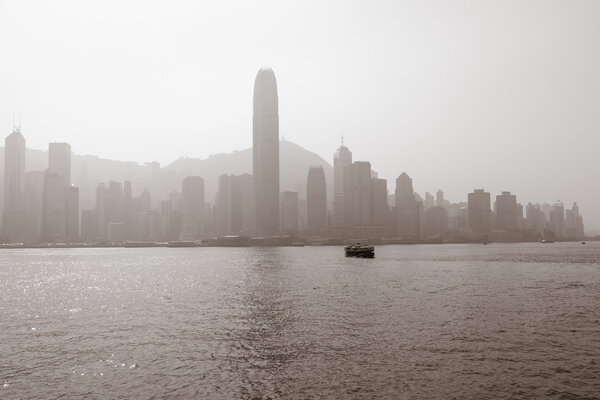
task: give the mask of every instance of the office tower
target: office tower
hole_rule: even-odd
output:
[[[107,189],[104,193],[104,216],[103,227],[108,233],[108,228],[111,223],[123,223],[123,186],[121,182],[110,181]]]
[[[325,175],[322,166],[310,167],[308,172],[306,193],[307,197],[306,201],[307,207],[307,231],[314,234],[324,233],[327,226],[327,211]]]
[[[25,193],[25,140],[19,128],[14,128],[12,133],[5,138],[4,192],[3,229],[5,235],[13,242],[25,242],[28,238],[28,232],[27,228],[28,224],[28,211]]]
[[[4,175],[4,212],[8,212],[16,210],[22,210],[26,207],[25,200],[25,140],[21,133],[20,129],[15,128],[12,133],[5,138]]]
[[[95,215],[97,218],[97,231],[98,237],[94,240],[99,241],[106,240],[107,234],[107,228],[104,224],[105,218],[105,205],[104,207],[106,187],[104,183],[98,183],[96,191]]]
[[[64,178],[56,173],[52,173],[48,168],[45,173],[44,179],[43,200],[42,213],[43,217],[42,222],[42,241],[49,242],[62,242],[65,240],[66,230],[66,189]]]
[[[253,196],[254,183],[252,175],[247,174],[237,175],[220,175],[216,204],[216,217],[217,233],[220,235],[230,235],[237,234],[248,235],[252,233],[254,229],[254,211]]]
[[[42,209],[45,171],[31,171],[25,173],[25,188],[28,206],[28,238],[27,242],[34,243],[38,242],[42,234]]]
[[[49,143],[49,150],[48,166],[44,178],[44,187],[42,211],[42,236],[45,241],[61,242],[67,240],[68,229],[71,229],[70,233],[75,235],[74,230],[76,230],[78,236],[79,226],[68,228],[67,223],[68,214],[67,203],[68,197],[71,196],[69,200],[71,206],[77,205],[77,214],[79,211],[79,199],[75,202],[73,197],[78,191],[68,191],[71,186],[71,148],[69,144],[65,143]],[[71,223],[74,223],[74,217],[72,214],[70,218]],[[79,217],[77,216],[76,220],[77,226],[79,223]]]
[[[347,169],[352,163],[352,153],[347,147],[343,145],[343,139],[342,144],[334,154],[334,160],[333,164],[334,170],[334,192],[333,207],[332,226],[335,228],[340,228],[345,225],[344,218],[344,174]]]
[[[448,225],[449,221],[448,216],[446,211],[443,207],[439,206],[431,207],[424,212],[424,236],[429,237],[443,237],[448,229]]]
[[[204,229],[204,212],[205,204],[204,179],[198,176],[188,176],[182,181],[181,204],[182,221],[181,236],[181,240],[197,240]]]
[[[395,201],[396,235],[403,238],[417,239],[422,237],[423,229],[423,203],[418,201],[413,189],[412,180],[404,171],[396,180]]]
[[[249,236],[255,231],[255,224],[256,220],[255,213],[256,209],[254,201],[255,201],[255,196],[254,192],[255,188],[254,179],[253,175],[249,174],[243,174],[237,177],[241,190],[241,199],[240,199],[242,214],[241,218],[242,234]]]
[[[527,203],[525,211],[526,211],[525,226],[526,230],[530,231],[530,233],[536,236],[542,235],[546,224],[546,219],[540,205],[535,205],[531,203]]]
[[[239,221],[239,209],[236,208],[237,202],[236,195],[240,192],[235,190],[234,175],[224,175],[219,176],[217,197],[215,202],[217,207],[217,233],[220,235],[230,235],[237,233],[238,227],[234,221]]]
[[[133,197],[132,192],[132,186],[131,181],[127,180],[123,182],[123,224],[124,222],[123,236],[125,241],[133,240],[134,209]]]
[[[579,240],[583,239],[585,235],[583,222],[583,218],[579,212],[579,208],[577,202],[574,202],[571,209],[565,211],[565,229],[568,233],[568,236],[574,239]]]
[[[371,163],[362,161],[357,161],[346,167],[344,175],[345,184],[344,185],[344,222],[348,227],[367,226],[372,225],[372,206],[371,183]]]
[[[141,194],[136,198],[134,200],[134,212],[151,212],[151,207],[152,202],[151,200],[151,196],[147,187],[145,187]],[[171,201],[175,200],[171,195]]]
[[[436,203],[435,205],[439,207],[444,207],[444,194],[442,190],[440,188],[436,193]]]
[[[519,230],[523,230],[524,228],[524,209],[522,204],[518,202],[517,207],[517,229]]]
[[[478,237],[485,237],[490,234],[491,226],[491,222],[490,193],[483,190],[485,189],[475,189],[473,193],[468,193],[468,223],[474,235]]]
[[[510,192],[504,191],[501,195],[497,195],[495,204],[496,208],[496,229],[503,230],[514,230],[518,229],[518,207],[515,194],[513,196]]]
[[[66,223],[65,227],[66,231],[66,241],[70,243],[76,243],[80,241],[79,234],[79,189],[76,187],[69,187],[66,191]]]
[[[426,192],[425,195],[424,205],[424,209],[427,210],[429,208],[434,206],[434,197],[428,192]]]
[[[306,216],[306,199],[304,198],[299,198],[298,203],[298,215],[299,231],[303,232],[307,231]]]
[[[48,168],[50,172],[58,175],[65,181],[65,187],[71,186],[71,146],[66,143],[49,143],[49,161]]]
[[[460,230],[463,230],[470,229],[468,223],[468,207],[461,207],[457,209],[456,218],[456,228]]]
[[[565,220],[564,204],[560,200],[554,204],[552,209],[550,212],[549,222],[549,226],[550,230],[554,236],[554,238],[560,238],[564,236]]]
[[[387,202],[387,182],[385,179],[371,178],[371,193],[372,215],[372,224],[376,226],[386,226],[389,221],[389,208]]]
[[[168,227],[165,221],[161,221],[161,213],[152,212],[151,206],[152,200],[150,193],[147,187],[146,186],[140,195],[133,199],[133,215],[132,236],[134,241],[151,241],[160,236],[162,240],[167,240],[167,235]],[[180,225],[176,228],[177,232],[174,236],[168,238],[176,241],[180,231]],[[168,202],[171,205],[177,202],[174,198],[172,193]],[[182,220],[178,217],[177,221]]]
[[[85,243],[94,243],[99,241],[100,239],[99,218],[96,209],[87,209],[81,211],[81,241]]]
[[[280,217],[282,233],[290,235],[298,233],[299,226],[298,222],[299,218],[299,208],[298,192],[286,191],[281,193]]]
[[[279,126],[277,86],[275,76],[272,70],[268,68],[261,68],[257,74],[254,87],[253,112],[253,171],[255,190],[255,215],[256,221],[255,225],[256,233],[263,236],[270,236],[278,234],[279,228]]]

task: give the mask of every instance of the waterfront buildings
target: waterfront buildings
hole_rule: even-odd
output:
[[[277,85],[274,73],[270,68],[261,68],[257,74],[254,87],[253,112],[253,167],[255,203],[255,230],[257,235],[264,236],[278,235],[280,226],[279,218],[279,123]]]
[[[281,233],[288,235],[294,235],[299,233],[299,201],[298,192],[286,191],[281,193],[280,199],[281,199],[280,213],[281,213],[280,219],[281,223]]]
[[[182,181],[181,204],[182,221],[181,222],[181,240],[195,240],[199,239],[202,232],[204,231],[205,219],[204,212],[205,214],[204,182],[203,178],[198,176],[188,176]]]
[[[333,158],[334,180],[334,195],[332,209],[332,228],[342,228],[345,226],[344,207],[344,175],[345,173],[352,163],[352,152],[342,144],[335,153]]]
[[[327,210],[326,187],[325,175],[322,167],[310,167],[307,178],[306,199],[307,213],[307,228],[309,233],[314,234],[325,234],[327,226]]]
[[[5,138],[4,181],[3,234],[16,242],[23,242],[27,241],[28,237],[27,227],[28,223],[28,211],[25,192],[25,140],[19,128],[14,128],[12,133]]]
[[[397,236],[407,239],[418,239],[422,237],[423,231],[423,203],[417,200],[413,190],[412,179],[404,172],[396,179],[395,204],[394,212],[395,220],[395,232]]]
[[[518,229],[518,206],[516,196],[505,190],[501,195],[496,196],[495,210],[496,224],[495,229],[502,230],[513,231]],[[521,216],[522,214],[522,208],[521,210]]]
[[[229,175],[225,174],[219,177],[218,190],[216,202],[216,213],[217,233],[220,235],[243,235],[250,236],[255,231],[254,226],[254,212],[256,208],[254,205],[254,180],[253,176],[248,174],[238,175]]]
[[[491,231],[491,222],[490,193],[483,190],[485,189],[475,189],[473,192],[468,194],[468,223],[475,237],[487,238]]]

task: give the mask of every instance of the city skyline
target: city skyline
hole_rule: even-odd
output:
[[[68,142],[78,154],[93,154],[110,159],[168,163],[182,156],[199,158],[251,147],[252,81],[259,65],[269,65],[277,72],[280,103],[280,135],[328,160],[344,134],[356,160],[369,160],[380,177],[392,182],[400,169],[409,172],[419,193],[445,187],[446,197],[457,201],[475,187],[485,187],[494,194],[509,190],[527,200],[578,201],[593,227],[600,227],[600,188],[582,183],[599,181],[596,148],[600,147],[599,118],[594,106],[598,104],[600,59],[595,41],[600,32],[594,17],[600,12],[598,2],[581,2],[576,8],[560,2],[501,3],[493,7],[465,7],[454,2],[384,3],[277,3],[198,5],[183,2],[173,5],[157,2],[119,4],[106,2],[92,9],[75,2],[57,2],[30,7],[20,1],[0,3],[0,50],[11,59],[0,67],[0,124],[5,135],[10,132],[13,110],[21,111],[30,148],[45,149],[47,141]]]
[[[187,171],[184,179],[162,174],[157,163],[148,165],[152,170],[150,186],[161,186],[163,191],[154,202],[146,184],[141,194],[134,196],[131,180],[100,182],[77,180],[89,189],[95,185],[95,203],[86,202],[80,209],[80,189],[72,183],[72,153],[69,143],[49,143],[46,170],[25,172],[25,139],[17,126],[5,139],[2,234],[2,243],[23,243],[30,245],[49,243],[91,244],[104,243],[115,245],[140,242],[155,243],[200,242],[206,245],[248,245],[251,237],[253,244],[290,245],[296,241],[334,244],[350,238],[361,238],[392,243],[459,243],[477,241],[527,241],[580,240],[585,238],[584,222],[576,201],[568,210],[560,200],[553,204],[519,203],[516,195],[504,190],[492,204],[491,194],[483,189],[475,189],[467,194],[467,202],[452,203],[445,199],[443,191],[438,189],[435,197],[427,191],[423,197],[414,191],[412,178],[404,171],[397,177],[393,194],[388,190],[387,180],[378,178],[369,161],[353,161],[351,151],[342,143],[333,156],[333,178],[328,185],[323,166],[309,165],[304,194],[292,191],[279,191],[280,178],[276,77],[271,69],[260,68],[255,82],[253,136],[257,146],[252,152],[252,174],[223,174],[219,176],[217,192],[212,203],[206,199],[204,178]],[[180,190],[172,190],[180,182]],[[328,190],[334,197],[327,199]]]
[[[65,182],[71,179],[70,176],[71,172],[70,163],[70,158],[66,158],[68,153],[72,155],[75,154],[71,152],[69,144],[65,143],[58,143],[53,142],[49,143],[48,162],[49,169],[45,172],[61,182]],[[407,230],[394,231],[395,227],[390,231],[401,236],[399,232],[404,232],[404,237],[424,237],[426,232],[426,228],[422,225],[427,221],[427,216],[422,212],[424,211],[440,202],[448,201],[444,199],[444,193],[439,188],[436,194],[437,199],[434,202],[434,197],[428,192],[424,193],[423,197],[415,191],[413,192],[416,197],[412,200],[393,200],[391,204],[389,198],[388,200],[389,207],[392,207],[394,201],[396,202],[396,207],[404,207],[409,202],[420,202],[425,208],[421,210],[420,222],[421,226],[417,234],[413,235],[407,234]],[[549,207],[543,211],[546,215],[545,219],[549,222],[550,218],[551,218],[550,213],[551,208],[558,204],[572,204],[567,202],[563,203],[560,199],[556,200],[551,200],[549,204],[547,199],[544,203],[544,201],[535,200],[533,202],[519,198],[518,206],[520,207],[520,214],[522,219],[529,211],[530,206],[537,204],[538,209],[543,205]],[[335,170],[333,179],[323,181],[327,188],[327,191],[331,191],[334,195],[327,199],[328,217],[328,228],[335,229],[340,227],[339,222],[336,226],[335,216],[336,200],[335,191],[336,179]],[[192,230],[198,230],[197,233],[190,236],[190,234],[186,235],[182,233],[181,238],[193,239],[197,237],[199,232],[203,229],[206,222],[198,218],[200,211],[197,211],[199,206],[188,205],[187,208],[194,207],[196,210],[191,214],[196,214],[191,216],[189,215],[183,218],[183,226],[192,224],[193,228]],[[247,234],[258,234],[258,231],[255,231],[254,226],[255,226],[254,217],[249,211],[245,211],[246,217],[239,216],[238,218],[245,218],[246,220],[252,222],[244,222],[244,228],[239,230],[230,230],[216,229],[217,234],[219,232],[222,234],[234,232],[244,232]],[[335,169],[336,163],[339,159],[341,155],[345,160],[341,169],[345,168],[350,166],[352,161],[352,152],[343,143],[343,137],[342,140],[342,144],[333,155],[332,159],[334,167],[331,169]],[[401,188],[405,186],[410,189],[405,193],[409,193],[412,188],[412,180],[404,171],[396,180],[396,195],[398,192],[398,188]],[[45,194],[47,190],[44,182],[48,179],[43,177],[45,173],[42,171],[27,171],[26,175],[31,181],[31,177],[38,173],[42,175],[42,178],[37,178],[38,182],[38,187],[40,181],[45,188],[39,192]],[[201,181],[201,188],[195,190],[198,191],[204,192],[204,182],[202,177],[198,176],[188,176],[180,182],[184,194],[185,190],[185,182],[194,179]],[[24,141],[20,128],[15,127],[12,133],[6,137],[7,142],[9,141],[14,142],[14,137],[21,138],[23,141],[20,145],[24,146]],[[68,193],[60,196],[65,196],[65,202],[68,198],[72,199],[75,194],[76,200],[70,200],[71,202],[75,201],[75,206],[78,211],[79,203],[78,195],[79,189],[74,186],[72,192],[77,192],[77,194],[71,193],[70,198]],[[365,165],[365,173],[368,177],[375,173],[371,168],[371,164],[367,162],[360,162],[355,162],[356,166]],[[41,215],[42,221],[39,229],[48,236],[48,234],[45,230],[48,223],[45,220],[46,211],[42,210]],[[497,199],[501,199],[507,196],[515,201],[515,207],[517,204],[514,198],[516,196],[506,191],[497,194]],[[498,221],[497,225],[494,226],[495,229],[514,229],[516,226],[516,221],[514,221],[512,226],[506,228],[501,221]],[[394,188],[386,189],[386,180],[382,179],[379,179],[383,185],[381,190],[388,193],[394,192]],[[241,196],[252,197],[253,195],[251,194],[254,189],[249,190],[244,188],[245,192],[239,192]],[[207,198],[207,204],[219,204],[218,195],[215,199]],[[248,175],[249,180],[244,187],[248,188],[254,185],[252,175]],[[65,226],[58,228],[53,228],[66,234],[68,222],[64,221]],[[579,216],[579,206],[575,200],[574,205],[576,210],[574,215]],[[131,194],[131,181],[126,181],[118,185],[126,184],[125,185],[129,185],[128,190]],[[271,235],[284,231],[284,227],[280,225],[280,229],[271,232]],[[298,230],[297,232],[310,232],[312,231],[305,226],[303,228]],[[495,202],[489,201],[490,206],[490,210],[495,210],[496,205]],[[379,221],[383,221],[387,218],[384,212],[382,216],[378,217]],[[20,156],[13,162],[22,163],[24,159]],[[22,225],[21,221],[17,219],[17,220],[11,223],[14,225]],[[71,217],[71,221],[76,221],[75,224],[79,224],[78,217]],[[357,210],[351,211],[347,209],[343,212],[350,215]],[[464,203],[465,199],[459,199],[455,204]],[[5,189],[11,185],[8,180],[3,188]],[[182,197],[182,209],[186,208],[183,204],[185,200]],[[563,207],[563,215],[569,210]],[[221,189],[221,178],[219,181],[219,192]],[[483,191],[483,189],[475,189],[475,194],[479,191]],[[588,231],[595,231],[595,228],[588,228]],[[314,168],[311,166],[308,170],[310,177],[310,171]],[[110,180],[103,183],[109,183],[109,187],[112,181]],[[471,198],[472,192],[465,197]],[[403,179],[408,183],[399,183]],[[63,200],[58,200],[58,204],[62,204]],[[72,233],[70,237],[79,237]],[[5,199],[7,198],[6,190],[4,190]],[[249,204],[246,208],[252,208],[253,206]],[[143,188],[143,192],[147,192],[147,188]],[[137,190],[138,192],[142,189],[138,186]],[[71,233],[74,229],[79,229],[71,227]],[[7,164],[11,162],[10,160],[6,160]],[[307,208],[307,204],[306,203],[302,205]],[[374,207],[371,205],[367,206],[367,208]],[[307,214],[302,218],[308,218]],[[148,208],[149,211],[152,207],[151,205]],[[325,164],[330,164],[324,160]],[[344,200],[341,201],[343,207]],[[512,211],[514,215],[517,211]],[[7,220],[10,225],[11,220]],[[237,179],[234,175],[230,176]],[[566,219],[570,218],[567,214]],[[306,212],[306,210],[301,210],[302,212]],[[398,218],[390,216],[389,218]],[[261,71],[265,71],[264,67]],[[285,192],[281,192],[282,196]],[[301,199],[302,201],[306,201],[305,199]],[[190,221],[191,217],[194,221]],[[241,220],[238,224],[242,224]],[[377,224],[381,224],[384,222],[380,222]],[[186,230],[186,227],[181,229]],[[443,224],[446,226],[447,222]],[[156,199],[152,200],[156,202]],[[45,204],[45,200],[44,202],[41,204]],[[10,211],[9,209],[4,211]],[[306,182],[308,185],[308,180]],[[237,190],[242,190],[241,188]],[[65,213],[67,212],[65,208]],[[514,216],[516,219],[516,214]],[[344,225],[342,221],[342,226]],[[281,218],[283,218],[282,214]]]
[[[600,0],[499,0],[482,2],[458,0],[225,0],[219,1],[169,0],[0,0],[0,193],[0,391],[0,399],[75,398],[280,399],[597,398],[600,386],[599,307],[600,265]]]

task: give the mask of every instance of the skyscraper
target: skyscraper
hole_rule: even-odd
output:
[[[284,234],[297,234],[299,226],[298,222],[299,218],[299,207],[298,192],[286,191],[281,194],[281,229]]]
[[[249,235],[253,230],[253,213],[254,209],[253,198],[253,176],[248,174],[238,175],[230,175],[224,174],[219,177],[218,190],[216,201],[217,214],[216,219],[217,224],[216,228],[219,235],[229,235],[234,234]]]
[[[4,198],[3,228],[4,234],[14,242],[22,242],[27,240],[27,205],[25,193],[25,140],[21,133],[19,128],[14,128],[13,132],[5,138],[5,155]]]
[[[518,208],[516,198],[516,196],[506,191],[499,195],[496,196],[496,229],[505,230],[516,230],[518,226]]]
[[[395,201],[396,235],[405,238],[421,238],[423,229],[423,207],[422,203],[416,199],[413,189],[412,179],[404,172],[396,179]]]
[[[473,193],[468,193],[468,223],[474,235],[478,237],[485,237],[490,233],[491,227],[491,222],[490,193],[483,190],[485,189],[475,189]]]
[[[45,173],[42,212],[42,232],[43,240],[48,241],[63,241],[67,238],[67,234],[71,235],[69,239],[73,240],[77,240],[79,233],[79,205],[75,198],[78,194],[78,190],[72,190],[68,193],[71,183],[71,148],[69,144],[65,143],[49,143],[49,151],[48,168]],[[67,227],[67,215],[70,215],[69,219],[70,227]],[[69,201],[66,200],[70,196]]]
[[[442,190],[440,188],[436,193],[436,203],[435,205],[439,207],[444,207],[444,194]]]
[[[357,161],[346,167],[344,174],[344,219],[346,226],[352,227],[372,225],[372,219],[373,215],[372,210],[371,177],[371,163],[363,161]]]
[[[258,235],[269,236],[279,234],[279,127],[278,106],[277,85],[274,73],[270,68],[261,68],[257,74],[254,87],[253,112],[253,171],[255,186],[255,230]]]
[[[67,187],[71,186],[71,146],[66,143],[49,143],[49,162],[48,166],[49,172],[56,174],[64,180],[66,188]]]
[[[387,182],[385,179],[371,178],[371,193],[372,215],[372,224],[376,226],[384,226],[388,224],[389,220],[389,208],[387,202]]]
[[[560,200],[554,204],[551,213],[550,211],[549,225],[550,229],[553,234],[555,238],[559,238],[563,236],[564,232],[565,222],[565,218],[564,205]]]
[[[307,228],[309,232],[314,234],[321,233],[324,231],[327,225],[327,213],[326,190],[326,184],[324,171],[322,167],[309,167],[307,179],[307,188],[306,192],[307,200]]]
[[[334,155],[334,160],[333,164],[334,170],[334,188],[333,211],[332,224],[334,228],[339,228],[345,226],[344,217],[344,174],[347,169],[352,163],[352,153],[343,143]]]
[[[66,234],[66,195],[67,193],[64,179],[56,173],[51,173],[49,168],[45,171],[43,192],[42,219],[42,241],[49,242],[61,242],[65,240]]]
[[[182,196],[181,207],[182,217],[181,240],[196,240],[204,229],[204,215],[205,203],[204,180],[198,176],[187,176],[182,182]]]
[[[79,188],[71,186],[66,191],[66,222],[65,226],[66,232],[66,241],[72,243],[79,242],[80,238],[79,227]]]
[[[5,138],[5,160],[4,177],[4,212],[23,209],[25,205],[24,199],[25,179],[25,140],[18,128],[15,128],[12,133]]]

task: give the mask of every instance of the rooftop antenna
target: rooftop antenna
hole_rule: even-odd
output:
[[[344,145],[344,139],[343,132],[342,130],[341,139],[341,144],[343,148]]]

